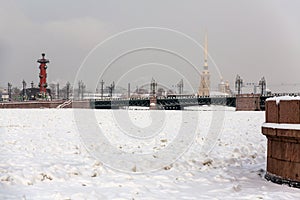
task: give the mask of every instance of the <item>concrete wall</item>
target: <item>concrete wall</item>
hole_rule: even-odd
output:
[[[236,111],[253,111],[260,110],[260,95],[258,94],[244,94],[240,95],[237,95],[236,98]]]
[[[65,107],[66,108],[78,108],[87,109],[91,108],[90,106],[90,102],[88,101],[73,101],[70,105]]]
[[[265,115],[267,124],[264,124],[262,128],[262,133],[266,136],[268,140],[267,161],[267,171],[266,178],[274,182],[281,183],[285,183],[295,187],[300,187],[300,129],[296,126],[292,126],[295,125],[300,124],[300,100],[281,100],[277,105],[275,100],[273,101],[266,101],[266,111]]]
[[[64,101],[60,100],[62,101],[37,101],[19,102],[6,102],[0,103],[0,109],[9,108],[7,109],[20,108],[18,109],[24,108],[28,109],[39,108],[56,108],[60,105],[64,103]],[[86,109],[90,108],[90,102],[88,101],[75,101],[70,104],[62,108],[81,108]]]

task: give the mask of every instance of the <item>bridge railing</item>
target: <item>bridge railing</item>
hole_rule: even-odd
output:
[[[238,96],[234,94],[226,96],[227,95],[219,95],[207,96],[189,95],[182,95],[172,94],[174,95],[164,96],[158,96],[157,99],[184,99],[203,98],[235,98]],[[89,101],[109,101],[130,100],[148,100],[151,98],[149,97],[134,97],[130,98],[112,97],[103,97],[105,98],[94,99]],[[300,96],[300,93],[271,93],[273,94],[269,94],[261,95],[261,97],[267,98],[265,97],[283,96]]]

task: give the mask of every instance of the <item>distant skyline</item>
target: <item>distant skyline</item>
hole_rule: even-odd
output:
[[[50,61],[48,72],[48,83],[57,83],[64,84],[68,81],[73,85],[78,69],[90,51],[97,45],[113,35],[126,30],[143,27],[159,27],[176,30],[190,36],[199,43],[204,44],[204,33],[208,31],[208,52],[212,59],[208,62],[214,81],[213,87],[215,87],[220,78],[214,67],[213,60],[218,66],[224,81],[228,80],[234,90],[234,81],[237,73],[243,78],[245,83],[257,83],[264,75],[269,89],[282,88],[289,91],[300,92],[300,82],[299,78],[300,66],[300,15],[299,10],[300,2],[292,0],[281,1],[277,0],[251,0],[243,1],[235,0],[219,1],[215,0],[207,1],[137,1],[103,1],[89,0],[85,1],[57,0],[49,1],[17,0],[15,1],[1,1],[0,8],[0,87],[6,87],[8,82],[12,82],[13,86],[21,87],[23,78],[29,86],[31,81],[38,85],[38,64],[36,60],[40,58],[42,52],[46,52],[46,56]],[[117,63],[105,80],[107,85],[111,83],[114,75],[119,73],[119,78],[124,72],[122,86],[127,89],[127,78],[132,78],[132,90],[138,84],[151,80],[151,76],[170,86],[175,84],[184,76],[192,89],[197,91],[201,79],[191,70],[184,74],[170,73],[164,65],[169,65],[176,68],[180,73],[185,72],[185,68],[180,68],[179,60],[175,62],[173,57],[152,52],[144,51],[143,55],[136,54],[126,57],[121,63]],[[197,67],[200,72],[203,68],[203,51],[197,47],[190,49],[191,45],[170,43],[168,47],[173,47],[186,54]],[[92,68],[82,76],[87,80],[83,80],[90,89],[94,89],[96,80],[91,80],[95,73],[99,73],[100,64],[102,60],[91,63]],[[143,66],[131,76],[125,73],[135,66],[156,61],[148,58],[149,55],[158,59],[161,65]],[[108,47],[107,56],[111,51],[134,45],[125,40]],[[147,71],[152,67],[156,72]]]

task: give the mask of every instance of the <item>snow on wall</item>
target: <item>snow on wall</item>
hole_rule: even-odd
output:
[[[279,129],[292,130],[300,130],[300,124],[285,124],[269,123],[263,123],[262,127],[265,128]]]
[[[280,102],[280,101],[284,100],[285,101],[296,100],[300,100],[300,96],[294,96],[296,97],[292,96],[282,96],[278,97],[272,97],[265,100],[268,101],[276,101],[277,106]]]

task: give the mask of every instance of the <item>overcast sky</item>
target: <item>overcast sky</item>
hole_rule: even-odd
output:
[[[160,27],[178,31],[189,36],[199,43],[203,44],[206,30],[208,35],[209,54],[213,60],[209,60],[209,66],[214,81],[213,88],[221,77],[217,72],[217,65],[223,78],[231,82],[232,88],[237,73],[241,76],[245,82],[257,82],[264,75],[270,88],[283,84],[293,84],[296,91],[300,92],[300,82],[299,78],[300,70],[300,0],[271,0],[267,1],[259,0],[241,0],[173,1],[142,1],[138,0],[130,1],[94,1],[88,0],[84,1],[64,0],[38,1],[32,0],[6,1],[2,0],[0,7],[0,86],[5,87],[9,81],[15,86],[21,87],[22,79],[26,80],[28,84],[33,81],[38,84],[38,66],[36,62],[42,52],[46,52],[46,57],[50,59],[48,71],[48,83],[59,82],[63,84],[67,81],[73,83],[78,72],[88,87],[94,89],[96,82],[103,78],[107,85],[114,80],[126,87],[126,83],[132,82],[133,87],[148,80],[153,76],[162,84],[169,85],[176,84],[180,78],[185,78],[185,84],[196,90],[199,84],[198,74],[193,72],[193,68],[176,56],[171,56],[170,51],[176,51],[179,55],[183,55],[201,71],[203,67],[203,54],[202,50],[180,35],[166,31],[156,32],[138,32],[120,37],[101,46],[99,51],[91,57],[87,57],[93,48],[113,35],[129,29],[145,27]],[[139,47],[151,46],[159,48],[167,47],[169,52],[150,50],[133,53],[120,59],[103,75],[103,70],[112,59],[125,52]],[[89,66],[83,71],[78,70],[86,57]],[[135,36],[138,41],[133,42]]]

